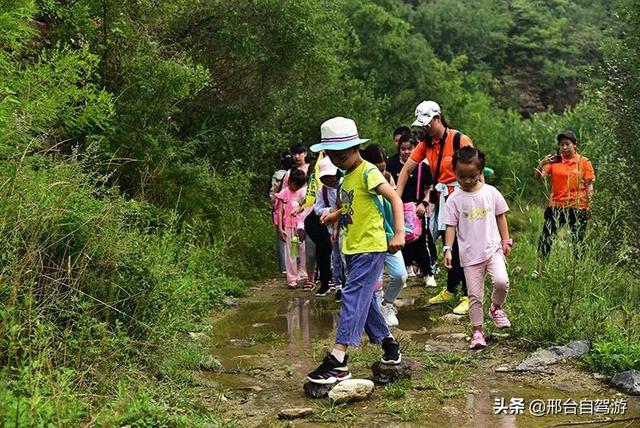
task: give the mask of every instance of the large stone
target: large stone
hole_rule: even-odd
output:
[[[618,373],[612,378],[610,382],[611,386],[621,391],[631,395],[640,395],[640,371],[636,370],[631,370],[619,373]]]
[[[290,408],[281,410],[278,414],[278,418],[282,420],[290,420],[307,417],[314,414],[314,410],[311,408]]]
[[[336,384],[320,384],[312,382],[306,382],[303,386],[306,395],[312,398],[327,398],[328,394]]]
[[[412,378],[412,365],[404,361],[397,365],[384,364],[379,361],[373,364],[372,369],[373,374],[372,379],[375,384],[384,385],[400,381],[400,380]]]
[[[536,351],[531,354],[515,368],[519,371],[525,371],[529,370],[534,371],[539,370],[545,366],[555,364],[565,359],[579,359],[588,353],[590,346],[590,342],[586,341],[575,341],[563,346],[554,346],[544,349]]]
[[[223,372],[224,368],[221,362],[215,357],[211,355],[206,355],[201,359],[199,364],[201,369],[206,370],[218,372]]]
[[[364,400],[370,397],[375,387],[374,383],[370,380],[366,379],[348,379],[339,383],[328,393],[328,397],[335,403],[344,403]]]

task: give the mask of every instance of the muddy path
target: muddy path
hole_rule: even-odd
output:
[[[425,300],[435,293],[435,289],[426,289],[414,280],[402,291],[398,304],[400,326],[392,330],[401,343],[404,361],[412,361],[415,368],[413,379],[392,386],[378,387],[368,401],[332,406],[329,399],[310,399],[305,396],[302,388],[305,374],[316,366],[333,343],[339,308],[332,295],[320,298],[301,290],[287,290],[281,280],[271,280],[252,286],[235,307],[212,319],[209,329],[195,339],[205,344],[211,356],[221,363],[222,367],[194,372],[198,395],[206,406],[217,409],[232,426],[319,426],[332,424],[340,426],[457,427],[543,427],[566,423],[591,421],[608,417],[618,419],[640,416],[640,397],[632,397],[608,388],[606,383],[574,362],[551,366],[546,374],[496,372],[497,368],[515,365],[529,354],[520,343],[506,334],[501,335],[489,329],[488,347],[480,352],[469,351],[467,318],[456,319],[445,306],[428,307]],[[354,378],[371,378],[371,365],[381,356],[380,347],[369,344],[366,335],[360,348],[350,349],[350,367]],[[277,416],[280,410],[294,407],[312,408],[314,414],[303,419],[280,421]],[[606,426],[621,427],[640,426],[640,420],[628,420]],[[535,413],[531,408],[535,399]]]

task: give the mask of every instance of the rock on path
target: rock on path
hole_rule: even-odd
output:
[[[348,402],[364,400],[370,397],[375,387],[374,383],[370,380],[366,379],[348,379],[339,383],[328,392],[328,397],[335,403],[346,403]]]
[[[375,384],[382,385],[397,382],[404,379],[411,379],[413,370],[417,364],[418,369],[420,364],[418,362],[409,360],[410,361],[403,361],[397,365],[384,364],[379,361],[373,364],[372,369],[373,374],[372,379]]]
[[[306,382],[303,387],[305,394],[311,398],[327,398],[328,394],[336,384],[320,384],[312,382]]]
[[[314,414],[314,410],[311,408],[290,408],[281,410],[278,414],[278,418],[282,420],[290,420],[307,417]]]
[[[536,351],[531,354],[514,369],[520,371],[533,371],[540,370],[542,367],[555,364],[565,359],[579,359],[588,353],[590,346],[590,342],[586,341],[574,341],[564,346],[554,346],[544,349]]]
[[[640,395],[640,371],[636,370],[631,370],[619,373],[618,373],[612,378],[610,382],[611,386],[621,391],[631,395]]]

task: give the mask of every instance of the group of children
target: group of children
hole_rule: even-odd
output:
[[[400,183],[396,190],[393,178],[386,170],[386,160],[380,146],[370,145],[361,152],[358,147],[369,140],[360,138],[354,120],[336,116],[321,125],[321,142],[312,146],[310,151],[321,154],[308,180],[301,168],[293,168],[283,176],[280,191],[272,190],[279,238],[284,242],[285,264],[288,287],[296,288],[300,279],[308,288],[312,287],[313,273],[306,270],[305,230],[311,231],[307,217],[312,216],[327,232],[333,281],[340,290],[341,304],[335,344],[319,366],[306,376],[311,383],[329,384],[350,378],[347,350],[349,346],[358,346],[363,329],[372,343],[380,343],[383,351],[382,364],[401,364],[400,345],[388,327],[397,324],[393,303],[405,283],[408,273],[401,250],[407,244],[405,238],[411,235],[405,226],[405,218],[425,217],[431,203],[438,200],[432,177],[419,178],[410,191],[411,201],[405,202],[409,197],[402,198],[408,179],[418,162],[404,162],[398,174]],[[484,154],[466,143],[446,160],[455,175],[454,190],[440,190],[442,204],[432,220],[445,225],[422,222],[423,229],[430,229],[435,233],[420,232],[420,248],[426,248],[428,259],[418,261],[427,286],[434,285],[435,248],[433,242],[444,228],[444,266],[453,271],[455,261],[464,273],[469,291],[469,314],[474,331],[471,343],[472,350],[486,346],[483,328],[484,274],[489,271],[494,287],[489,315],[499,329],[509,327],[510,323],[503,307],[508,288],[505,260],[512,246],[505,216],[508,206],[498,190],[484,182]],[[380,286],[385,265],[391,279],[381,301],[376,298],[376,287]],[[430,121],[441,114],[439,108],[425,121],[424,112],[416,110],[418,124],[429,133]],[[329,291],[329,279],[325,268],[320,268],[321,286],[317,294],[324,295]],[[319,256],[326,244],[315,238],[317,257],[326,265],[326,255]],[[313,198],[313,205],[305,200],[305,195]],[[455,242],[458,254],[451,254]],[[441,168],[442,153],[436,171]]]

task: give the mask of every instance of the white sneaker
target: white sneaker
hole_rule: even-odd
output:
[[[437,287],[436,280],[435,282],[435,277],[432,275],[426,275],[425,278],[425,286],[428,287]]]
[[[416,275],[414,271],[413,266],[406,266],[406,270],[407,270],[408,277],[415,277]]]
[[[380,306],[381,307],[381,311],[387,325],[390,327],[399,326],[399,321],[396,315],[397,311],[393,304],[386,303]]]

